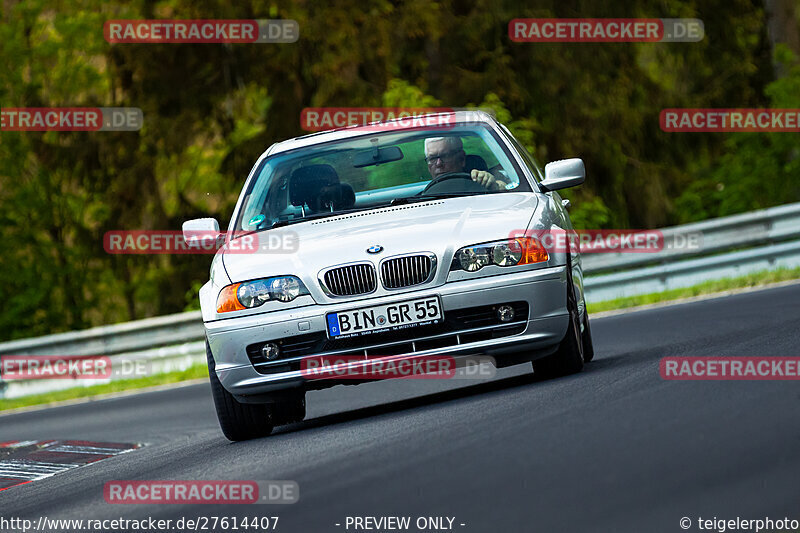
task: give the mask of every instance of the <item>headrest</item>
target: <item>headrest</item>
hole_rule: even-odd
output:
[[[352,208],[355,203],[355,194],[353,188],[349,184],[343,183],[330,186],[323,188],[313,205],[309,205],[314,212],[324,211],[339,210]]]
[[[323,188],[339,184],[339,179],[335,170],[331,165],[323,164],[317,164],[299,168],[293,171],[289,179],[290,199],[293,206],[300,207],[307,205],[311,208],[318,198]]]
[[[475,169],[482,171],[488,171],[488,166],[484,159],[480,156],[476,155],[465,155],[465,170],[468,172]]]

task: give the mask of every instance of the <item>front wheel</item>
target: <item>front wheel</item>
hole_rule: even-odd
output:
[[[220,426],[225,437],[232,441],[239,441],[268,436],[272,431],[274,423],[272,410],[268,404],[244,404],[237,401],[221,384],[215,372],[215,362],[208,343],[206,341],[206,350],[210,381],[213,398]]]
[[[583,346],[584,362],[591,362],[594,356],[594,350],[587,308],[585,305],[584,310],[584,327],[582,336]]]
[[[567,255],[567,284],[566,305],[569,316],[569,322],[566,334],[555,353],[549,356],[532,362],[535,377],[545,379],[576,373],[582,370],[584,362],[584,339],[581,333],[581,321],[572,277],[571,258]],[[588,326],[588,313],[587,320]]]

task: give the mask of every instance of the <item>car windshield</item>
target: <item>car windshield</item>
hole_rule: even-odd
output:
[[[234,227],[236,232],[252,232],[337,214],[385,206],[458,196],[500,194],[511,191],[531,191],[530,185],[523,177],[504,146],[489,127],[481,123],[438,128],[385,132],[311,146],[273,156],[264,160],[248,187]]]

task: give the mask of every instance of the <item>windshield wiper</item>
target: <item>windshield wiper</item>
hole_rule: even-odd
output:
[[[393,199],[390,203],[390,205],[401,205],[418,202],[467,196],[490,194],[489,190],[484,192],[474,192],[452,193],[445,193],[426,195],[419,195],[407,197],[400,197]]]
[[[391,206],[449,198],[488,194],[491,192],[487,191],[484,192],[444,193],[429,195],[422,195],[407,197],[401,197],[395,198],[386,204],[369,206],[361,208],[351,209],[332,212],[324,212],[316,213],[303,217],[276,221],[268,227],[262,229],[252,230],[237,234],[235,238],[256,233],[261,231],[265,231],[317,219],[332,217],[362,211],[376,209],[386,205]]]
[[[299,223],[311,220],[341,215],[363,210],[365,209],[351,209],[332,212],[322,212],[309,215],[304,217],[292,219],[280,220],[276,221],[269,226],[264,228],[243,232],[236,234],[234,238],[238,238],[244,236],[260,232],[287,226],[295,223]]]
[[[331,217],[365,210],[363,207],[358,209],[352,209],[330,212],[322,212],[309,215],[303,217],[277,221],[267,228],[265,229],[272,229],[287,226],[296,223],[305,222],[311,220]]]

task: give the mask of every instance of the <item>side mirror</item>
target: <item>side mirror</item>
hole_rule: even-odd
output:
[[[544,192],[557,190],[576,186],[585,182],[585,168],[582,159],[578,158],[572,158],[570,159],[562,160],[549,163],[545,166],[545,179],[538,184]]]
[[[182,224],[182,229],[184,240],[187,244],[198,244],[202,241],[211,241],[216,243],[220,235],[219,222],[213,218],[200,218],[187,221]]]

